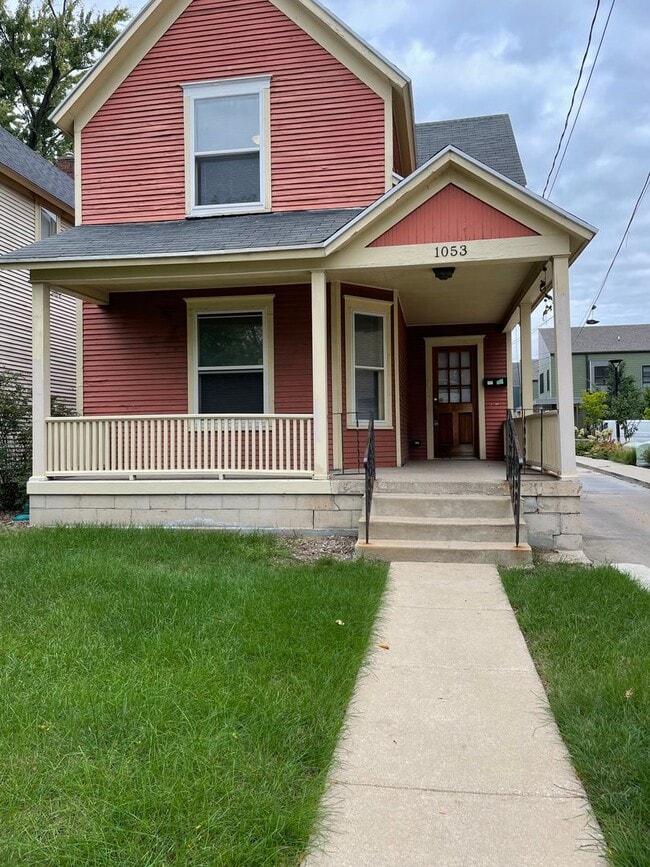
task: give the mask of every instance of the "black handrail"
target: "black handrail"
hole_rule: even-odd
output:
[[[364,459],[365,487],[365,540],[367,545],[369,542],[369,524],[373,493],[376,476],[375,447],[375,437],[374,420],[372,417],[368,423],[368,436]]]
[[[521,476],[524,463],[524,457],[515,426],[512,411],[508,409],[506,423],[506,477],[509,484],[515,524],[515,544],[519,547],[521,500]]]

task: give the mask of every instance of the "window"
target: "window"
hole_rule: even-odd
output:
[[[593,389],[602,389],[606,387],[607,383],[609,365],[591,362],[591,385]]]
[[[551,389],[550,386],[550,370],[549,368],[546,372],[546,391],[550,393]]]
[[[224,213],[259,211],[267,208],[269,197],[267,191],[269,138],[268,107],[269,77],[183,86],[188,105],[188,213],[197,216]]]
[[[650,388],[650,365],[642,365],[642,388]]]
[[[40,209],[40,239],[43,240],[57,234],[58,230],[58,220],[56,214],[53,213],[42,207]]]
[[[188,311],[188,350],[191,375],[189,402],[191,412],[244,415],[272,412],[273,377],[272,373],[273,343],[273,296],[250,296],[242,298],[186,299]]]
[[[365,425],[372,418],[381,428],[392,425],[391,410],[390,341],[390,303],[354,298],[346,298],[347,374],[347,400],[348,426]]]

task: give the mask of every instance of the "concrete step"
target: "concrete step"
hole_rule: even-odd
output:
[[[376,492],[373,497],[372,506],[372,516],[426,517],[505,518],[512,517],[512,507],[509,495],[469,494],[436,494],[390,493]]]
[[[428,517],[422,518],[374,515],[374,509],[370,521],[370,540],[391,539],[422,541],[498,542],[513,543],[515,536],[515,530],[512,516],[505,518],[434,518]],[[359,538],[365,538],[365,518],[359,520]],[[520,525],[520,541],[526,541],[525,528]]]
[[[375,484],[375,491],[382,493],[393,493],[439,495],[455,495],[480,494],[496,496],[508,495],[508,485],[506,481],[471,481],[435,480],[428,479],[421,480],[413,479],[405,480],[378,477]]]
[[[511,543],[489,542],[456,542],[452,541],[418,542],[394,539],[386,539],[368,543],[358,541],[355,550],[358,556],[390,562],[405,562],[487,563],[511,567],[524,567],[532,565],[532,554],[530,546],[522,544],[518,547]]]

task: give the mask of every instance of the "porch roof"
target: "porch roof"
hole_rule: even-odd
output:
[[[89,224],[77,226],[59,234],[9,253],[2,257],[3,264],[12,262],[65,261],[168,257],[172,255],[229,253],[250,250],[275,249],[296,249],[320,245],[365,209],[349,208],[236,215],[158,222],[103,224]]]

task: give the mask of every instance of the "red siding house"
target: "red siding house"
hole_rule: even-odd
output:
[[[559,365],[568,367],[554,420],[547,420],[545,468],[553,473],[554,495],[576,501],[575,473],[569,331],[569,266],[593,236],[594,228],[529,191],[507,115],[415,124],[409,79],[313,0],[151,0],[55,112],[55,122],[75,140],[77,227],[3,258],[0,266],[30,268],[34,296],[35,452],[30,492],[34,522],[111,522],[351,531],[362,508],[363,482],[357,474],[373,419],[378,467],[435,467],[452,459],[503,462],[505,413],[512,404],[510,366],[512,329],[521,325],[523,347],[530,344],[530,313],[540,299],[540,282],[554,292]],[[83,299],[83,414],[73,419],[49,419],[48,288]],[[575,548],[579,532],[559,528],[554,537]],[[531,451],[535,440],[533,419],[528,436]]]

